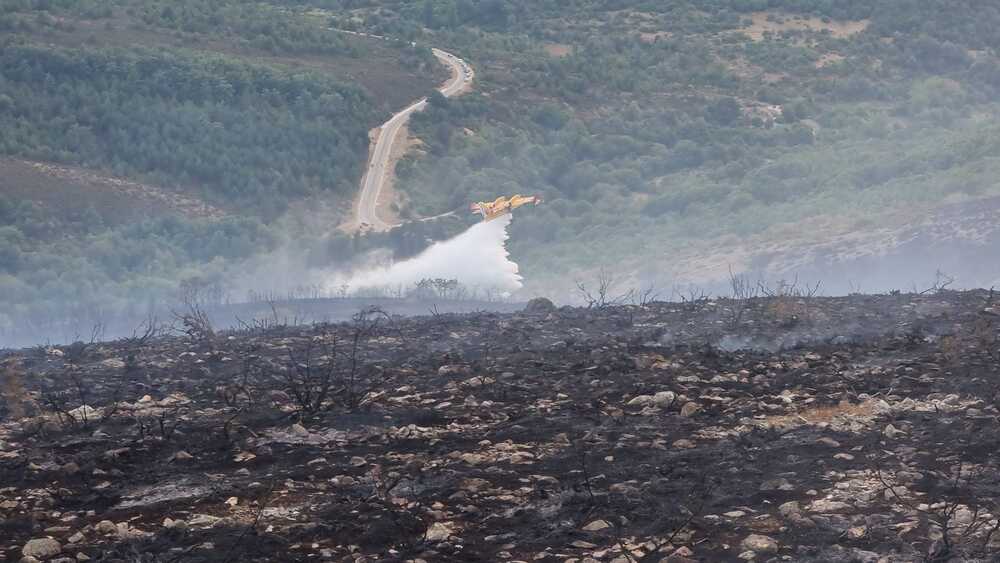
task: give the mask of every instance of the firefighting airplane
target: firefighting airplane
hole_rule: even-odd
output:
[[[482,214],[484,222],[493,220],[512,211],[512,210],[529,203],[538,204],[542,202],[542,198],[538,196],[527,196],[515,195],[508,198],[502,196],[491,202],[480,202],[470,204],[470,210],[474,213]]]

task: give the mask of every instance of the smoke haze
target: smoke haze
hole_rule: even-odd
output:
[[[334,273],[326,284],[331,289],[346,285],[353,289],[373,287],[413,287],[422,280],[439,278],[458,281],[461,285],[471,288],[487,288],[504,292],[512,292],[522,288],[522,279],[518,272],[518,265],[511,260],[505,245],[508,238],[507,227],[511,224],[512,216],[508,214],[492,221],[478,223],[459,235],[445,241],[434,244],[413,258],[385,266],[358,271],[348,275]]]

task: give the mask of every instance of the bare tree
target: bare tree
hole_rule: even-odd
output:
[[[918,293],[919,295],[934,294],[944,291],[955,282],[955,278],[946,274],[939,269],[935,273],[935,279],[930,287]]]
[[[988,466],[977,466],[962,462],[946,471],[930,470],[924,471],[929,487],[917,502],[906,488],[898,483],[895,476],[886,471],[882,464],[879,453],[871,456],[874,475],[883,488],[884,497],[904,508],[918,519],[914,524],[919,524],[921,520],[928,528],[928,544],[926,560],[930,562],[943,562],[965,557],[989,554],[991,541],[1000,529],[1000,518],[996,515],[1000,506],[989,500],[993,495],[985,494],[996,480],[996,472],[988,474]]]
[[[709,294],[697,286],[689,285],[683,292],[676,287],[672,290],[678,297],[686,309],[693,311],[698,309],[710,300]]]
[[[578,281],[576,284],[578,294],[586,304],[588,308],[594,308],[601,309],[614,306],[619,306],[632,300],[635,292],[635,289],[630,289],[621,294],[615,295],[614,290],[617,281],[614,276],[605,269],[601,268],[597,282],[597,287],[593,290],[589,289],[585,283]]]
[[[747,276],[734,273],[730,265],[729,270],[731,293],[730,301],[731,307],[731,325],[735,328],[740,325],[746,312],[754,299],[758,297],[759,289],[759,284],[753,284]]]
[[[358,407],[366,395],[381,383],[380,379],[372,377],[365,360],[368,341],[379,334],[382,326],[391,323],[392,318],[380,308],[372,307],[361,311],[354,315],[348,336],[344,337],[328,330],[305,340],[304,345],[288,347],[288,363],[277,372],[281,381],[301,411],[314,414],[327,406],[328,400],[336,398],[336,402],[352,409]]]
[[[644,289],[638,290],[635,294],[635,300],[637,305],[644,307],[659,299],[659,294],[654,285],[651,284]]]
[[[178,311],[172,311],[175,321],[180,322],[180,327],[173,329],[188,336],[193,342],[211,345],[216,334],[210,317],[204,307],[205,299],[200,296],[198,286],[188,286],[183,289],[181,296],[182,309]]]

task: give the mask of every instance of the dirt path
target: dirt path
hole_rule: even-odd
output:
[[[385,207],[391,199],[391,193],[385,190],[392,182],[395,166],[405,152],[396,149],[398,143],[405,142],[408,135],[406,126],[412,114],[424,109],[428,102],[423,98],[394,115],[384,124],[371,134],[372,142],[367,169],[362,181],[361,189],[355,205],[355,211],[352,223],[346,226],[346,230],[365,230],[386,231],[394,226],[382,219],[379,207]],[[455,56],[439,49],[433,49],[434,55],[444,64],[451,68],[452,78],[438,90],[446,97],[457,96],[469,89],[475,73],[466,62]]]

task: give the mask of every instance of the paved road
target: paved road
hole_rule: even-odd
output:
[[[407,122],[412,114],[423,109],[427,104],[428,99],[424,98],[393,115],[391,119],[381,126],[374,146],[370,152],[371,156],[366,173],[362,181],[361,191],[356,208],[356,220],[360,228],[379,231],[389,230],[393,226],[380,219],[377,214],[377,202],[388,175],[393,145],[400,130]],[[474,79],[474,71],[466,62],[456,56],[439,49],[433,49],[433,54],[452,70],[452,78],[438,90],[448,98],[459,93]]]

